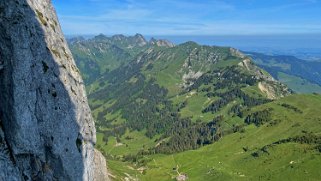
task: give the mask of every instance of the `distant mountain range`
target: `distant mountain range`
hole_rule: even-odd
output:
[[[317,94],[305,95],[295,95],[287,86],[276,80],[283,74],[294,77],[305,76],[304,80],[312,81],[313,69],[305,68],[299,72],[300,61],[285,60],[254,53],[243,53],[236,49],[228,47],[205,46],[192,42],[175,45],[166,40],[152,39],[148,42],[140,33],[133,36],[116,35],[111,37],[100,35],[90,39],[74,38],[69,40],[69,44],[79,68],[85,79],[90,104],[96,123],[97,133],[97,147],[108,158],[111,171],[117,180],[127,179],[154,180],[170,180],[188,177],[192,180],[208,180],[209,177],[216,180],[268,180],[283,179],[300,180],[307,177],[303,172],[308,172],[308,178],[315,179],[319,178],[319,167],[314,165],[321,161],[319,157],[321,149],[320,124],[321,95]],[[254,64],[253,59],[260,65]],[[281,61],[280,65],[274,61]],[[293,173],[300,173],[294,177]],[[303,71],[311,73],[306,75]]]
[[[83,76],[86,83],[88,84],[92,83],[95,79],[105,72],[113,70],[118,67],[129,62],[131,60],[135,58],[137,54],[151,46],[164,47],[172,47],[175,45],[170,42],[166,40],[157,40],[152,38],[149,42],[140,34],[136,34],[135,36],[127,37],[123,35],[115,35],[111,37],[106,36],[101,34],[91,39],[86,39],[82,37],[75,37],[68,40],[69,45],[73,53],[76,60],[77,60],[78,66],[82,71]]]
[[[152,37],[148,42],[141,34],[135,34],[137,35],[127,37],[123,35],[116,35],[109,37],[101,34],[92,38],[86,39],[80,36],[68,39],[69,44],[74,53],[74,55],[79,62],[78,66],[87,68],[82,71],[85,82],[92,83],[102,72],[112,70],[122,64],[135,58],[140,51],[154,45],[159,46],[172,47],[176,45],[165,39],[158,40]],[[247,55],[251,57],[256,64],[271,74],[274,78],[287,85],[291,89],[299,93],[312,93],[314,92],[321,93],[321,77],[320,73],[321,61],[315,61],[299,59],[293,56],[281,55],[269,55],[253,52],[243,52]],[[87,49],[87,55],[85,51],[77,51],[81,49]],[[98,42],[102,44],[97,45]],[[93,54],[95,55],[90,55],[89,53]]]

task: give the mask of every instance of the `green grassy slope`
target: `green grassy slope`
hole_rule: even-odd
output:
[[[296,92],[301,93],[321,93],[321,86],[317,84],[312,83],[306,80],[299,77],[290,75],[280,72],[279,72],[277,76],[279,81],[280,81],[285,84],[290,88]]]
[[[72,51],[78,66],[84,79],[87,84],[88,85],[101,76],[102,73],[106,72],[113,70],[117,68],[123,64],[125,64],[130,61],[133,57],[126,51],[110,43],[106,42],[99,42],[91,40],[86,41],[73,43],[74,44],[70,44],[71,51]]]
[[[105,73],[113,70],[121,66],[126,64],[133,59],[141,52],[147,49],[149,46],[146,41],[141,35],[138,34],[134,36],[127,37],[123,35],[117,35],[110,37],[103,35],[99,35],[87,40],[83,38],[73,39],[69,40],[69,46],[72,52],[78,66],[85,81],[87,85],[91,84]]]
[[[264,152],[259,150],[265,146],[286,138],[305,135],[311,133],[320,137],[321,135],[321,120],[319,112],[321,109],[321,95],[293,95],[274,102],[256,107],[250,111],[254,111],[269,108],[273,108],[273,115],[271,121],[259,127],[252,125],[246,126],[245,131],[241,133],[235,133],[225,136],[217,142],[211,145],[198,149],[170,155],[154,155],[144,159],[148,161],[143,175],[137,171],[140,166],[133,166],[136,170],[135,175],[142,180],[173,180],[178,174],[175,168],[178,168],[178,172],[187,174],[190,180],[290,180],[318,180],[321,178],[320,167],[321,157],[320,150],[316,149],[317,144],[300,143],[290,142],[276,145],[268,147]],[[280,106],[283,102],[299,109],[303,112],[297,113],[290,109]],[[253,156],[254,152],[259,152],[258,156]],[[125,168],[124,172],[134,171],[132,169],[126,170]],[[282,120],[275,124],[273,120]],[[119,168],[119,163],[115,168]]]

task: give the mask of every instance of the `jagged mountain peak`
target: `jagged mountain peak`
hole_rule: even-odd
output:
[[[127,38],[125,35],[121,34],[118,34],[114,35],[110,38],[115,41],[119,41],[123,40]]]
[[[139,46],[144,46],[148,44],[148,43],[143,35],[136,33],[138,34],[136,34],[132,37],[128,37],[132,39],[133,39],[134,42]]]
[[[143,35],[138,33],[137,33],[133,36],[137,38],[141,38],[145,39]]]
[[[152,37],[149,42],[150,45],[152,45],[160,47],[173,47],[175,46],[174,43],[171,42],[165,39],[160,39],[158,40]]]

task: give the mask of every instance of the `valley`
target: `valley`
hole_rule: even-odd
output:
[[[274,78],[287,85],[291,89],[298,93],[320,93],[321,89],[321,74],[320,76],[321,68],[320,70],[321,65],[321,61],[309,61],[297,58],[293,56],[277,55],[267,55],[259,53],[249,52],[245,52],[245,54],[249,55],[257,65],[269,72]]]
[[[205,46],[192,42],[175,45],[169,41],[152,39],[148,42],[140,33],[133,36],[116,35],[111,37],[100,35],[90,39],[78,38],[68,39],[69,45],[80,71],[84,78],[91,109],[96,122],[97,136],[97,147],[104,155],[115,180],[173,180],[187,177],[192,180],[288,180],[309,178],[311,180],[318,180],[321,176],[317,165],[320,161],[321,143],[321,120],[318,112],[321,108],[321,98],[319,94],[318,77],[308,77],[312,66],[294,74],[300,64],[292,65],[293,71],[288,71],[286,62],[281,62],[280,66],[271,60],[274,58],[252,53],[243,53],[231,47]],[[314,94],[296,94],[292,91],[307,90],[301,85],[283,84],[276,80],[286,83],[297,77],[312,88]],[[276,61],[283,60],[281,56]],[[313,92],[301,91],[305,93]]]

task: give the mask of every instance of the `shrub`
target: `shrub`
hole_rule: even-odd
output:
[[[48,24],[44,17],[44,15],[38,10],[36,10],[37,15],[40,21],[44,26],[48,26]]]

